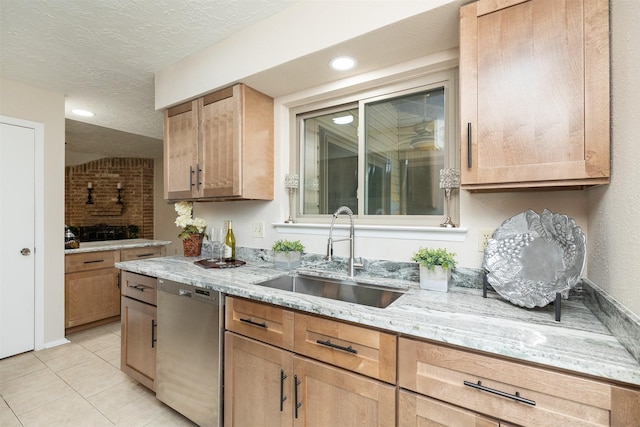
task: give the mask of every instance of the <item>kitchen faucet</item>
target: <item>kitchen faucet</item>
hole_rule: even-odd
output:
[[[350,242],[349,263],[349,273],[350,279],[354,277],[356,268],[363,268],[362,262],[358,263],[354,263],[354,229],[353,212],[348,206],[341,206],[333,214],[327,246],[327,254],[325,259],[330,261],[333,260],[333,243],[336,242],[348,240]],[[333,239],[332,234],[335,221],[340,214],[345,214],[349,215],[350,225],[349,238],[343,239]]]

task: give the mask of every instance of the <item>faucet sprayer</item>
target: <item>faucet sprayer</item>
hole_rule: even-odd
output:
[[[327,246],[327,254],[325,259],[330,261],[333,260],[333,243],[335,242],[348,240],[350,242],[349,263],[349,275],[352,279],[354,277],[356,268],[363,268],[363,263],[354,263],[354,229],[353,212],[348,206],[341,206],[333,214]],[[345,239],[340,239],[334,240],[332,237],[333,228],[336,220],[340,214],[348,214],[350,222],[349,238]]]

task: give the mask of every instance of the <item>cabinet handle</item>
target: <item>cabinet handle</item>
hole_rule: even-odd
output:
[[[119,271],[117,274],[117,288],[120,289],[121,289],[121,274]]]
[[[284,406],[284,402],[285,402],[287,398],[284,394],[284,381],[287,377],[287,375],[283,372],[285,371],[281,369],[280,378],[280,412],[283,412]]]
[[[472,168],[472,126],[471,122],[468,122],[467,127],[467,148],[468,150],[467,155],[468,153],[467,164],[468,168]]]
[[[295,417],[297,420],[298,416],[298,409],[303,405],[299,402],[298,395],[298,387],[301,383],[297,375],[294,375],[294,389],[295,409]]]
[[[105,261],[104,259],[100,259],[98,260],[94,260],[84,261],[84,265],[85,264],[100,263]]]
[[[153,348],[155,347],[155,343],[157,340],[156,336],[155,335],[155,329],[157,326],[154,319],[152,319],[151,322],[151,333],[152,331],[151,338],[151,347]]]
[[[200,178],[202,170],[199,168],[199,164],[197,164],[196,167],[196,188],[198,191],[201,184],[200,179]]]
[[[143,253],[145,254],[140,254],[136,256],[139,258],[151,256],[155,255],[153,254],[155,253]]]
[[[321,345],[323,345],[331,348],[340,350],[354,354],[358,354],[357,350],[353,349],[351,345],[347,347],[341,346],[333,343],[329,340],[326,341],[318,340],[316,342]]]
[[[194,173],[193,168],[191,165],[189,168],[189,186],[190,188],[194,186],[193,181],[193,175]]]
[[[240,318],[240,321],[250,324],[255,326],[265,328],[263,329],[268,329],[266,322],[259,323],[254,321],[251,319],[246,319]]]
[[[130,285],[129,288],[134,289],[139,291],[144,292],[144,290],[149,287],[147,287],[143,285]]]
[[[464,381],[464,385],[483,391],[498,395],[499,396],[507,398],[523,403],[534,406],[537,405],[535,401],[521,397],[519,393],[511,394],[487,387],[482,385],[480,380],[476,383],[478,384],[467,381]]]

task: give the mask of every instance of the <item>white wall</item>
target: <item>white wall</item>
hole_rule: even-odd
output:
[[[588,196],[589,232],[588,260],[589,264],[588,277],[603,288],[634,313],[640,316],[640,146],[638,130],[640,119],[640,81],[638,74],[640,63],[640,2],[629,0],[611,0],[611,19],[612,31],[611,40],[612,60],[611,69],[612,123],[612,178],[611,185],[589,191]]]
[[[638,28],[640,3],[629,0],[612,0],[612,127],[612,185],[584,191],[557,191],[472,194],[463,191],[460,196],[461,225],[469,230],[463,243],[422,242],[414,240],[357,238],[356,251],[358,256],[403,261],[407,261],[418,246],[425,245],[446,247],[458,253],[461,267],[481,267],[482,253],[476,250],[479,229],[494,229],[506,219],[529,208],[540,212],[545,208],[568,215],[576,220],[587,236],[588,248],[588,276],[636,314],[640,315],[640,292],[637,280],[640,275],[640,209],[639,192],[636,187],[640,181],[637,135],[634,131],[640,116],[637,70],[640,63]],[[290,123],[286,106],[306,98],[317,100],[327,88],[311,88],[301,93],[292,94],[275,100],[275,200],[271,202],[198,203],[195,207],[195,215],[204,217],[215,225],[221,225],[224,219],[232,219],[238,246],[269,248],[275,239],[286,237],[303,240],[308,252],[325,253],[326,236],[292,235],[280,235],[268,224],[284,221],[288,212],[288,199],[283,184],[284,174],[289,172]],[[164,79],[157,81],[156,90],[165,95],[164,102],[175,102],[184,94],[184,99],[204,89],[201,82],[197,89],[181,80]],[[267,225],[265,239],[253,238],[250,233],[251,221],[264,221]],[[182,61],[182,72],[191,67],[209,66],[201,55]],[[241,52],[246,39],[240,37],[226,41],[225,50]],[[367,77],[360,77],[333,84],[342,89],[365,84]],[[417,63],[398,64],[393,71],[399,75],[411,74],[412,67],[421,66]],[[215,59],[226,64],[224,51],[217,50]],[[344,255],[347,250],[336,245],[337,254]],[[378,78],[384,78],[383,73],[377,71]],[[233,79],[242,79],[240,74]]]
[[[39,254],[44,254],[44,338],[45,345],[64,339],[64,175],[65,107],[63,94],[44,90],[8,80],[0,80],[0,114],[11,117],[37,122],[44,124],[44,156],[45,160],[44,173],[44,209],[45,215],[44,248],[36,248]]]

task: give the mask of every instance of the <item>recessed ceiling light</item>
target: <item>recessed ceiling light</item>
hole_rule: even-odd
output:
[[[336,117],[331,120],[336,124],[340,125],[344,124],[348,124],[352,122],[353,122],[353,116],[351,115],[346,115],[344,116]]]
[[[341,57],[337,57],[331,60],[330,65],[333,69],[342,71],[351,69],[356,66],[356,61],[353,57],[342,56]]]
[[[89,111],[78,109],[73,109],[72,112],[74,114],[85,117],[91,117],[95,116],[95,113]]]

